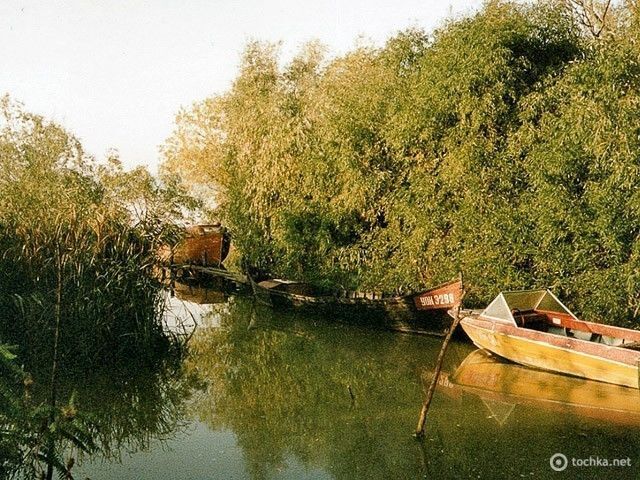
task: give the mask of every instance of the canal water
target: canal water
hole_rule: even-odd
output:
[[[75,478],[97,480],[132,479],[377,479],[454,478],[636,478],[640,476],[640,397],[636,391],[525,369],[483,355],[461,339],[451,344],[429,415],[424,442],[411,438],[442,339],[377,330],[358,325],[357,319],[347,325],[327,316],[275,311],[254,304],[250,297],[199,289],[168,298],[166,324],[188,344],[188,352],[179,363],[145,369],[136,368],[94,377],[69,379],[77,388],[76,405],[103,426],[95,432],[97,451],[89,455],[78,454],[73,471]]]

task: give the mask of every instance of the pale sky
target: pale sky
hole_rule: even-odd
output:
[[[109,148],[116,148],[126,166],[148,165],[154,172],[159,161],[158,148],[171,133],[175,115],[181,107],[228,89],[236,73],[241,53],[248,40],[282,41],[283,58],[288,58],[307,41],[317,39],[328,46],[330,54],[341,54],[352,48],[360,36],[379,46],[398,30],[413,26],[431,30],[448,17],[471,13],[481,5],[481,0],[352,0],[264,0],[209,1],[169,0],[144,1],[50,0],[32,1],[0,0],[0,96],[6,93],[25,104],[27,110],[55,120],[79,137],[88,152],[101,159]]]

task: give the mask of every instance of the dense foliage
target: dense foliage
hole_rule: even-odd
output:
[[[232,233],[237,250],[248,264],[270,273],[335,287],[394,290],[414,289],[446,280],[462,270],[472,300],[486,301],[502,289],[550,285],[586,317],[623,321],[637,318],[640,309],[638,131],[636,123],[640,98],[640,51],[634,1],[609,9],[607,21],[589,31],[584,19],[561,2],[517,3],[491,0],[475,15],[447,22],[430,35],[420,30],[402,31],[380,48],[362,46],[343,56],[326,60],[321,47],[311,43],[283,67],[276,46],[250,42],[245,52],[237,78],[228,92],[205,100],[177,116],[175,132],[165,144],[165,169],[181,173],[184,180],[215,187],[219,216]]]
[[[60,318],[66,339],[61,345],[69,351],[60,353],[81,366],[94,361],[108,361],[124,351],[133,355],[151,345],[161,326],[157,320],[158,285],[151,275],[155,252],[159,243],[176,234],[169,220],[179,217],[185,196],[169,183],[161,184],[143,169],[125,173],[115,155],[103,166],[84,153],[78,140],[59,126],[40,117],[23,111],[22,107],[5,96],[1,105],[2,120],[0,124],[0,212],[0,340],[22,346],[30,361],[50,362],[56,321]]]
[[[61,456],[71,443],[81,451],[91,451],[95,446],[89,430],[95,426],[76,411],[72,392],[61,392],[59,387],[61,371],[67,376],[107,369],[112,373],[125,363],[136,366],[160,364],[170,354],[180,354],[179,344],[163,331],[161,285],[152,272],[157,246],[179,235],[173,223],[190,204],[188,197],[171,180],[158,181],[145,170],[124,171],[114,154],[106,164],[99,164],[84,152],[79,141],[58,125],[39,116],[25,112],[20,105],[3,96],[0,100],[0,227],[0,436],[0,477],[9,478],[22,472],[25,478],[52,478],[55,470],[63,478],[71,478],[72,458],[69,462]],[[9,350],[4,343],[15,346]]]

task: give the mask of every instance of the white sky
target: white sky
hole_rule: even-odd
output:
[[[174,117],[179,108],[228,89],[235,75],[242,50],[248,40],[282,41],[284,58],[288,58],[306,41],[317,39],[328,46],[331,54],[343,53],[353,47],[360,35],[380,45],[396,31],[416,25],[431,30],[447,17],[471,12],[481,4],[481,0],[356,0],[350,1],[328,0],[227,0],[194,1],[182,0],[130,1],[116,0],[34,1],[0,0],[0,94],[9,93],[13,99],[25,103],[27,110],[56,120],[80,138],[87,151],[101,159],[109,148],[117,148],[126,166],[144,164],[155,170],[159,161],[158,148],[171,133]]]

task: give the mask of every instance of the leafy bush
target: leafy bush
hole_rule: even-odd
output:
[[[97,360],[108,361],[123,352],[135,357],[164,342],[159,319],[159,286],[151,274],[156,246],[176,233],[168,220],[179,216],[186,197],[171,182],[160,183],[143,170],[124,172],[115,157],[107,165],[99,165],[83,151],[79,141],[59,126],[36,115],[24,112],[21,106],[4,97],[0,105],[3,120],[0,126],[0,221],[0,336],[3,340],[20,346],[29,361],[51,362],[55,332],[60,329],[56,322],[60,320],[65,339],[60,344],[62,357],[81,366]]]

